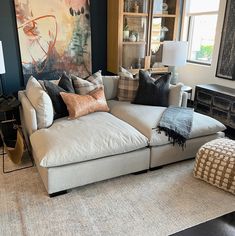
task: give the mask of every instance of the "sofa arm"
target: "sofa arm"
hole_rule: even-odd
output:
[[[31,134],[37,130],[37,123],[36,112],[34,108],[26,96],[24,91],[19,91],[18,94],[19,101],[21,102],[20,112],[20,116],[21,122],[23,128],[24,134],[26,134],[27,139]]]
[[[171,85],[170,83],[169,92],[169,106],[178,106],[178,107],[182,106],[183,97],[183,93],[182,88],[184,86],[183,83],[179,83],[175,85]]]
[[[182,100],[181,107],[187,107],[188,95],[188,93],[187,92],[183,92],[182,95]]]

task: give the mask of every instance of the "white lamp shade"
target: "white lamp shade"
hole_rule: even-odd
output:
[[[2,46],[2,42],[0,40],[0,74],[4,74],[5,72],[5,66],[3,52]]]
[[[184,41],[164,41],[163,46],[163,50],[162,63],[163,65],[172,66],[181,66],[185,64],[186,64],[187,54],[188,43]]]

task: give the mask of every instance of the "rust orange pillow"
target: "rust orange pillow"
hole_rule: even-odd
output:
[[[63,100],[67,107],[67,109],[69,113],[69,119],[73,119],[98,111],[102,111],[106,112],[109,111],[106,101],[103,88],[101,88],[91,92],[87,95],[82,95],[74,94],[70,93],[60,92],[60,94]]]

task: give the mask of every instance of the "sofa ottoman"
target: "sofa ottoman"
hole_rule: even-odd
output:
[[[224,133],[220,132],[227,128],[220,122],[208,116],[195,112],[194,112],[192,128],[190,136],[186,143],[186,147],[184,150],[179,146],[177,144],[173,146],[173,145],[168,139],[164,132],[160,133],[156,130],[162,115],[166,108],[167,107],[141,105],[133,104],[129,102],[123,102],[115,100],[109,100],[108,103],[110,111],[113,115],[126,122],[135,128],[147,137],[150,148],[151,155],[150,164],[150,168],[153,168],[179,161],[186,159],[195,157],[198,150],[203,144],[207,142],[220,137],[224,137]]]
[[[194,169],[194,176],[199,179],[203,180],[211,184],[229,192],[235,195],[235,141],[225,138],[215,140],[211,141],[203,145],[199,150],[197,154]]]

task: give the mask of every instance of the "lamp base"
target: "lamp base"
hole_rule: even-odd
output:
[[[168,66],[169,73],[170,71],[171,73],[171,79],[170,84],[175,85],[177,84],[178,80],[178,73],[176,71],[176,67],[174,66]]]

